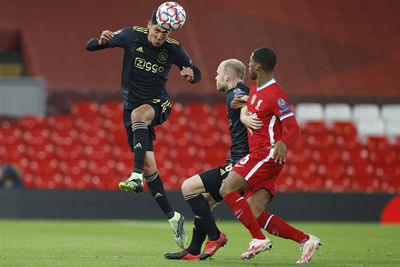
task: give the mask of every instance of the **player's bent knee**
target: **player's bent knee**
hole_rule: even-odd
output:
[[[186,196],[194,193],[193,190],[190,180],[191,179],[187,179],[182,183],[181,190],[183,195]]]

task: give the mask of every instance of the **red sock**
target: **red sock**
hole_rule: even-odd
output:
[[[288,224],[281,218],[272,214],[270,214],[264,211],[257,219],[259,226],[264,229],[271,234],[283,238],[290,239],[299,243],[303,243],[305,241],[309,239],[309,236],[298,230],[294,228]]]
[[[249,205],[247,202],[238,192],[235,191],[228,194],[224,197],[225,202],[231,207],[235,215],[241,222],[250,232],[253,238],[260,239],[266,239],[265,235],[261,231],[259,225],[253,214]]]

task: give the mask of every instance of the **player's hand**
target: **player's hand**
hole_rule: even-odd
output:
[[[240,120],[248,129],[257,130],[263,127],[263,123],[257,116],[253,116],[245,115],[243,116],[241,116]]]
[[[247,105],[247,101],[248,97],[247,95],[236,95],[233,100],[232,100],[230,105],[232,109],[239,109]]]
[[[186,80],[190,82],[194,80],[194,73],[192,68],[188,67],[183,67],[180,73],[181,75],[185,77]]]
[[[279,163],[281,164],[286,162],[286,145],[283,141],[279,141],[272,145],[267,149],[272,149],[274,148],[275,150],[272,158],[275,159],[275,163]]]
[[[105,44],[109,42],[109,40],[113,38],[114,34],[113,32],[108,30],[104,30],[101,34],[100,38],[98,42],[99,45],[101,45]]]

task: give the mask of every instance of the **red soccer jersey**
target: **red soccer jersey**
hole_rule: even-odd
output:
[[[258,117],[263,123],[262,129],[253,130],[253,135],[249,134],[249,143],[250,153],[254,153],[261,158],[266,158],[270,151],[268,147],[273,144],[282,139],[282,126],[281,121],[284,119],[294,115],[291,109],[286,96],[284,92],[276,82],[274,78],[273,78],[258,88],[257,83],[253,83],[250,88],[249,98],[247,104],[249,115]]]

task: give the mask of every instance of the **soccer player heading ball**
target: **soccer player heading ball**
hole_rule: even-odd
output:
[[[171,30],[181,28],[184,18],[178,28],[175,22],[182,14],[178,12],[169,20],[171,28],[166,24],[162,26],[158,23],[157,14],[162,14],[161,7],[171,14],[175,10],[184,10],[174,2],[167,2],[154,10],[146,28],[137,26],[126,28],[113,32],[109,30],[103,30],[99,38],[91,38],[85,48],[90,51],[95,51],[107,48],[121,47],[125,50],[122,71],[121,91],[124,105],[123,118],[129,145],[134,155],[134,163],[133,170],[129,178],[119,183],[119,189],[128,191],[143,192],[143,180],[144,178],[153,197],[168,219],[174,232],[177,244],[181,247],[186,243],[187,237],[183,230],[184,217],[173,209],[166,195],[163,184],[157,170],[153,149],[153,142],[156,138],[154,128],[167,120],[171,111],[171,105],[166,89],[166,84],[169,72],[173,64],[179,67],[181,75],[190,83],[198,83],[201,78],[201,72],[193,63],[191,59],[179,42],[169,37]]]

